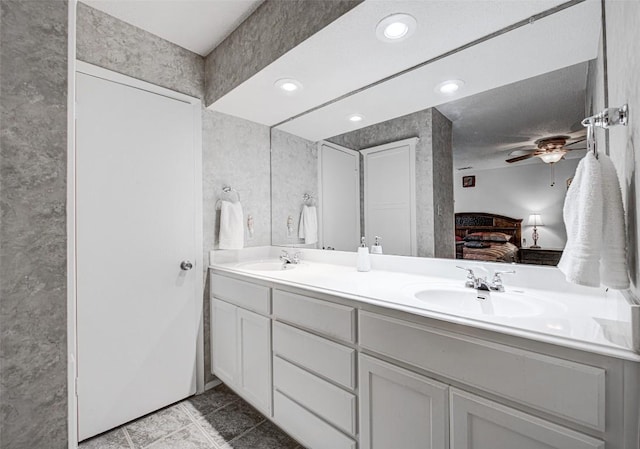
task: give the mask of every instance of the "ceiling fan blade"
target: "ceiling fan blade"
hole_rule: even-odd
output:
[[[538,150],[529,148],[525,149],[524,148],[512,150],[508,154],[508,156],[512,156],[514,157],[526,155],[534,152]]]
[[[509,159],[506,160],[507,163],[513,163],[525,160],[531,158],[535,156],[535,154],[533,151],[532,153],[516,157]]]
[[[565,150],[568,151],[580,151],[587,150],[587,148],[586,147],[578,148],[566,148],[565,146]]]
[[[569,147],[582,142],[586,141],[586,138],[582,138],[570,143],[567,143],[565,146],[565,148]]]

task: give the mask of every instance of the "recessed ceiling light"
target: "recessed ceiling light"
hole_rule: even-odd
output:
[[[447,80],[437,85],[435,90],[443,94],[448,95],[454,94],[456,92],[465,84],[463,80]]]
[[[365,117],[360,114],[353,114],[348,116],[348,120],[355,123],[362,121],[364,118]]]
[[[283,78],[276,81],[274,85],[283,91],[287,93],[292,93],[302,89],[302,84],[298,81],[294,79],[287,78]]]
[[[411,36],[414,33],[417,26],[417,22],[415,18],[408,14],[398,13],[400,14],[393,14],[381,20],[376,27],[376,35],[382,42],[399,42],[404,40]]]

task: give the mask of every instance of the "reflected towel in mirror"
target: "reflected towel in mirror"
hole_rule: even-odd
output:
[[[304,239],[305,244],[315,244],[318,240],[318,228],[316,207],[304,205],[300,216],[299,229],[299,238]]]

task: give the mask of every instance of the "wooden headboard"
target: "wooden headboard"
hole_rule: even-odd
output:
[[[455,235],[464,238],[467,234],[475,232],[501,232],[512,236],[511,242],[519,248],[522,246],[521,241],[521,227],[522,219],[517,219],[500,215],[487,213],[455,213]]]

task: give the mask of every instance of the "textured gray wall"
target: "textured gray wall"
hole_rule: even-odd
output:
[[[83,3],[78,3],[77,12],[77,59],[86,62],[198,98],[202,98],[204,90],[204,59],[200,56],[152,34],[88,6]]]
[[[215,209],[224,185],[229,185],[240,193],[246,225],[247,215],[251,214],[254,219],[254,236],[250,239],[245,226],[245,247],[271,245],[270,156],[269,127],[217,112],[205,110],[203,116],[203,201],[205,265],[208,265],[208,251],[218,247],[219,224],[220,212]],[[205,381],[212,381],[210,355],[210,320],[209,287],[208,278],[205,286],[204,305]]]
[[[360,3],[362,0],[267,0],[215,49],[206,57],[206,105],[208,106],[265,67]]]
[[[299,220],[303,204],[303,196],[306,192],[316,198],[318,197],[318,165],[317,144],[297,136],[279,130],[273,129],[271,139],[272,220],[272,241],[274,245],[283,245],[304,244],[304,240],[298,238]],[[293,219],[293,234],[287,235],[287,220],[290,215]]]
[[[455,236],[453,175],[452,142],[452,122],[442,114],[435,107],[432,111],[432,144],[433,178],[434,226],[434,256],[442,258],[455,258]]]
[[[0,266],[2,276],[0,304],[0,448],[5,449],[39,448],[56,449],[67,448],[67,444],[66,251],[67,60],[67,2],[52,0],[44,2],[3,0],[0,4],[0,80],[2,87],[0,94],[0,113],[2,128],[0,134],[0,189],[1,193]]]
[[[437,236],[435,222],[440,221],[446,223],[440,229],[447,229],[446,224],[453,221],[453,200],[448,208],[441,208],[442,215],[438,216],[434,203],[434,184],[439,181],[438,192],[445,199],[453,197],[452,174],[440,174],[434,179],[433,113],[431,109],[427,109],[327,139],[329,141],[358,151],[367,148],[413,137],[420,137],[416,147],[416,218],[418,257],[451,257],[451,250],[447,250],[444,254],[436,253],[435,239],[454,237]],[[446,129],[439,134],[437,153],[437,169],[447,166],[452,167],[451,142],[446,147],[441,138],[448,133]],[[442,116],[437,124],[448,127],[450,136],[450,122]],[[361,169],[361,192],[364,193],[363,178],[364,171]],[[362,229],[365,234],[366,230],[363,222]],[[361,209],[364,201],[361,197]]]
[[[256,246],[269,245],[271,241],[269,127],[218,112],[206,110],[203,117],[203,132],[204,247],[208,249],[218,249],[219,213],[215,209],[224,185],[229,185],[240,194],[245,220],[250,213],[254,219],[254,236],[250,239],[245,225],[245,246]]]
[[[609,106],[618,107],[627,102],[630,110],[630,124],[626,127],[614,127],[609,130],[609,144],[610,155],[617,169],[621,184],[627,217],[628,248],[630,275],[632,283],[632,290],[636,296],[640,298],[640,264],[639,257],[640,229],[638,225],[638,193],[640,186],[640,84],[637,77],[640,72],[640,53],[637,46],[640,41],[640,29],[637,23],[640,16],[640,0],[630,0],[626,1],[606,1],[607,67],[609,98]]]

